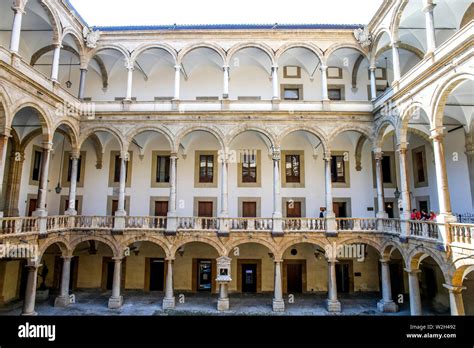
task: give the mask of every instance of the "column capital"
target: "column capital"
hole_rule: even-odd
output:
[[[165,261],[171,262],[174,262],[175,261],[175,257],[167,257],[166,256]]]
[[[24,8],[26,4],[21,5],[23,6],[12,6],[11,9],[16,13],[14,14],[21,13],[23,16],[25,13],[25,12]]]
[[[48,151],[48,152],[52,151],[53,147],[53,143],[51,142],[43,142],[42,145],[43,145],[43,149],[44,151]]]
[[[390,261],[390,259],[383,259],[383,258],[378,261],[382,264],[388,264]]]
[[[395,41],[395,40],[391,42],[392,49],[393,48],[399,48],[400,42],[401,41]]]
[[[135,64],[133,63],[135,62],[130,59],[124,59],[124,65],[127,70],[132,71],[133,71],[135,67],[134,66]]]
[[[129,152],[127,151],[120,151],[120,158],[126,161],[129,161]]]
[[[327,150],[329,151],[324,151],[323,157],[324,161],[329,161],[329,163],[332,159],[332,155],[331,151]]]
[[[433,12],[433,11],[436,6],[437,5],[433,3],[432,0],[426,0],[422,1],[424,2],[422,10],[423,13]]]
[[[178,160],[179,156],[178,158],[178,153],[174,152],[173,152],[171,153],[170,154],[170,159],[174,160]]]
[[[280,161],[281,159],[281,148],[279,147],[273,147],[272,150],[272,157],[273,161]]]
[[[396,146],[396,151],[400,154],[406,154],[406,153],[408,150],[408,143],[397,143]]]
[[[461,286],[456,286],[449,284],[443,284],[443,287],[447,289],[450,293],[455,293],[460,294],[463,290],[467,289],[467,287]]]
[[[280,264],[283,263],[283,259],[274,259],[274,263],[276,264]]]
[[[70,152],[70,158],[73,160],[77,160],[79,159],[81,155],[80,150],[75,150]]]
[[[432,129],[430,131],[431,134],[430,139],[439,141],[443,139],[445,135],[444,132],[444,128],[440,127]]]
[[[174,67],[176,71],[180,71],[182,67],[180,66],[182,65],[176,64]]]
[[[375,72],[375,70],[378,68],[374,65],[371,65],[369,68],[370,71]]]
[[[116,263],[122,262],[122,261],[124,257],[120,256],[118,257],[112,257],[112,260]]]
[[[384,155],[383,151],[379,150],[373,152],[374,154],[374,159],[377,161],[379,161],[383,159],[383,155]]]
[[[71,261],[74,256],[70,255],[65,255],[67,256],[61,256],[61,259],[63,259],[63,261]]]
[[[272,65],[272,71],[278,70],[278,68],[279,68],[277,64],[273,64],[275,65]]]
[[[404,271],[408,273],[408,274],[415,275],[422,272],[421,271],[420,269],[415,269],[405,268]]]
[[[227,69],[227,72],[230,68],[229,65],[223,65],[222,69],[224,70],[222,71],[226,71]]]

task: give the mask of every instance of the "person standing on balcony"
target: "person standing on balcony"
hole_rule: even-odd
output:
[[[435,211],[430,211],[429,220],[434,221],[435,221],[437,217],[435,213],[433,212]]]

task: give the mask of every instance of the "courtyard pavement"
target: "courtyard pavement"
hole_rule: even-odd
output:
[[[408,301],[401,305],[399,313],[379,313],[377,310],[378,294],[360,294],[340,295],[339,299],[342,306],[342,312],[336,314],[327,312],[325,306],[326,294],[305,294],[295,295],[293,303],[289,303],[289,296],[285,297],[286,309],[284,313],[273,313],[272,308],[272,294],[230,294],[230,311],[222,312],[217,312],[217,295],[205,293],[176,293],[176,309],[166,311],[162,310],[162,301],[164,294],[160,292],[147,293],[131,291],[124,292],[124,302],[122,308],[113,310],[106,307],[111,292],[87,291],[78,291],[74,293],[76,302],[65,308],[54,307],[54,294],[49,299],[36,304],[36,312],[41,316],[83,316],[87,315],[98,316],[150,316],[154,315],[163,316],[173,315],[178,316],[209,315],[268,316],[311,316],[344,315],[354,316],[361,315],[410,315]],[[21,302],[18,302],[0,310],[0,315],[21,315]],[[448,314],[436,312],[431,308],[425,305],[423,310],[425,315]]]

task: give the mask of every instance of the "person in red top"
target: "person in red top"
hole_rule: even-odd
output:
[[[413,211],[412,211],[410,219],[413,220],[420,220],[421,218],[421,214],[417,209],[413,209]]]
[[[433,211],[430,211],[429,220],[436,220],[437,216],[436,215]]]

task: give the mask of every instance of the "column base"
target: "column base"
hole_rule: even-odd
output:
[[[77,216],[78,212],[77,214],[77,210],[74,209],[70,210],[69,209],[65,211],[65,215],[72,216]]]
[[[176,235],[177,230],[178,226],[178,219],[176,215],[174,214],[168,214],[166,224],[166,228],[165,235],[169,235],[170,236]]]
[[[377,212],[376,214],[376,218],[383,219],[388,219],[388,214],[385,212]]]
[[[166,296],[163,300],[162,306],[163,310],[175,309],[175,297],[170,298],[166,298]]]
[[[36,316],[39,314],[36,312],[32,312],[30,313],[22,313],[19,315],[24,316]]]
[[[281,236],[284,234],[283,229],[283,221],[281,216],[273,216],[273,222],[272,235],[275,236]]]
[[[394,313],[398,312],[398,306],[394,301],[386,302],[382,300],[377,303],[377,308],[380,312],[385,313]]]
[[[58,307],[62,308],[66,307],[70,305],[70,297],[68,296],[59,296],[55,298],[54,307]]]
[[[225,311],[229,310],[230,304],[229,298],[224,298],[226,299],[218,299],[217,308],[218,311]]]
[[[114,221],[113,231],[123,231],[125,228],[125,222],[126,212],[124,211],[117,211],[115,214]]]
[[[328,300],[326,301],[327,307],[327,311],[330,312],[341,312],[341,303],[337,300]]]
[[[118,309],[122,307],[123,301],[123,297],[121,296],[117,297],[111,297],[108,302],[108,308],[111,309]]]
[[[273,299],[272,306],[273,312],[284,312],[285,310],[285,305],[283,300],[277,300]]]

